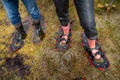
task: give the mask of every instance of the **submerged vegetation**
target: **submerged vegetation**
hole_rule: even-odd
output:
[[[70,19],[75,20],[75,21],[72,27],[73,31],[71,47],[68,51],[64,52],[59,52],[55,50],[56,37],[56,33],[59,28],[59,21],[56,14],[54,5],[52,1],[53,0],[37,0],[38,4],[39,7],[42,14],[45,17],[47,29],[46,27],[46,37],[40,45],[35,45],[32,43],[32,39],[31,37],[33,29],[32,26],[32,22],[28,30],[28,36],[22,49],[15,53],[9,53],[8,51],[8,47],[10,42],[11,36],[11,34],[14,30],[14,28],[10,23],[8,19],[5,11],[1,5],[0,8],[0,80],[77,80],[77,78],[81,78],[82,77],[86,79],[87,80],[120,80],[120,5],[119,0],[114,1],[115,8],[111,8],[111,12],[106,12],[106,7],[101,8],[97,7],[98,2],[99,3],[104,5],[106,3],[110,2],[110,0],[95,0],[95,15],[99,37],[99,41],[103,48],[109,60],[111,65],[109,70],[103,71],[101,71],[95,68],[90,65],[87,58],[86,58],[84,50],[81,44],[81,40],[80,33],[83,31],[79,24],[79,21],[77,16],[75,7],[73,4],[72,0],[70,0],[70,11],[69,16],[70,14]],[[20,8],[19,10],[23,21],[27,19],[28,19],[28,14],[22,2],[20,2]]]

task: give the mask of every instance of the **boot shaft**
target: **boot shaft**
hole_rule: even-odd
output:
[[[21,34],[23,40],[24,39],[25,39],[27,35],[22,24],[21,25],[15,28],[18,33]]]

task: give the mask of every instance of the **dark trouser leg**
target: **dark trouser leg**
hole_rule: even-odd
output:
[[[78,15],[80,20],[81,26],[82,26],[87,37],[88,38],[94,40],[97,38],[97,34],[96,25],[94,18],[94,0],[74,0],[76,7]]]
[[[69,21],[68,15],[69,17],[68,12],[69,4],[69,0],[53,0],[55,5],[57,14],[61,24],[64,26],[67,26]]]

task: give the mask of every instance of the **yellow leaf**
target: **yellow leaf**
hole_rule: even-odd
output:
[[[98,8],[103,8],[104,7],[103,4],[99,3],[97,5]]]

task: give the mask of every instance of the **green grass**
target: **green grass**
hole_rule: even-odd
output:
[[[81,42],[80,33],[83,31],[80,25],[79,26],[79,21],[76,12],[75,7],[72,2],[71,0],[70,5],[70,18],[76,21],[73,25],[73,37],[72,35],[73,40],[71,46],[71,47],[68,51],[64,53],[56,51],[55,48],[56,39],[55,38],[60,25],[55,10],[55,8],[51,0],[47,0],[45,1],[39,0],[38,3],[39,7],[41,10],[41,12],[45,17],[47,27],[46,32],[46,36],[42,43],[41,44],[36,46],[32,42],[31,36],[32,34],[32,25],[29,29],[28,36],[26,40],[26,42],[23,48],[17,52],[15,53],[8,53],[8,49],[3,42],[4,42],[9,45],[10,41],[10,33],[14,32],[14,28],[8,21],[8,19],[5,12],[1,7],[0,12],[0,41],[0,80],[72,80],[76,78],[83,77],[87,79],[85,80],[119,80],[120,78],[120,48],[120,34],[119,36],[120,30],[120,13],[119,6],[114,10],[110,13],[106,13],[105,11],[101,9],[101,14],[99,14],[99,12],[95,12],[97,13],[95,17],[96,19],[97,27],[99,35],[99,41],[103,48],[111,64],[111,66],[109,70],[105,71],[101,71],[93,67],[89,64],[88,60],[85,55],[83,47],[81,46]],[[20,11],[22,18],[24,18],[29,15],[28,14],[25,8],[21,2],[20,1],[21,8],[20,6]],[[98,8],[94,8],[97,9],[94,11],[99,11]],[[20,64],[15,64],[18,63]]]

